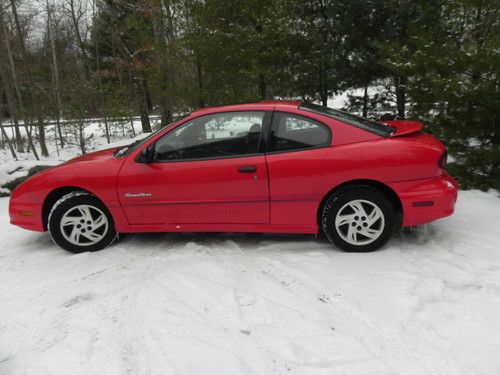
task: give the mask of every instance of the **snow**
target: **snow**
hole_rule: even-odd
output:
[[[415,231],[399,235],[380,251],[367,254],[344,253],[311,236],[220,234],[152,234],[128,235],[104,251],[74,255],[65,252],[52,243],[49,235],[25,231],[8,224],[8,198],[0,198],[0,374],[269,374],[500,374],[500,200],[494,192],[465,191],[460,193],[456,215]]]
[[[117,146],[129,143],[134,140],[131,135],[131,127],[130,122],[109,121],[111,144],[106,143],[104,124],[101,120],[87,119],[83,131],[85,138],[90,138],[86,144],[87,152],[91,152],[100,149]],[[56,148],[55,133],[57,128],[53,125],[49,125],[45,126],[47,148],[49,152],[49,157],[40,156],[41,161],[36,161],[32,153],[17,153],[17,156],[20,161],[30,161],[36,165],[48,165],[46,162],[56,161],[61,162],[80,155],[81,151],[77,144],[78,142],[74,137],[75,127],[67,123],[67,121],[61,120],[61,126],[67,143],[63,149]],[[0,161],[12,161],[12,157],[6,145],[5,150],[0,149]],[[4,127],[11,141],[14,141],[14,129],[4,121]],[[141,133],[141,124],[139,119],[134,119],[133,122],[135,135]],[[40,148],[37,141],[37,136],[34,136],[35,147],[40,155]],[[26,131],[24,126],[20,126],[20,132],[23,137],[26,137]],[[154,128],[158,123],[152,116],[150,120]]]
[[[364,95],[364,88],[352,88],[354,89],[349,89],[333,95],[329,97],[327,103],[329,107],[336,109],[343,109],[348,103],[349,99],[349,95],[356,96],[360,96],[360,97]],[[369,86],[367,92],[369,97],[371,97],[387,88],[382,84],[375,85]]]

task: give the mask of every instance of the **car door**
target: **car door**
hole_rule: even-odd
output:
[[[267,167],[262,145],[262,129],[266,121],[270,121],[271,113],[262,111],[242,111],[217,113],[198,117],[184,123],[162,136],[149,146],[153,156],[152,162],[141,163],[131,159],[126,161],[118,176],[117,187],[120,201],[130,224],[265,224],[269,223],[269,193]]]
[[[284,112],[275,112],[273,117],[266,156],[270,180],[270,207],[271,211],[270,224],[275,225],[298,225],[317,226],[317,208],[325,193],[325,184],[329,183],[329,176],[324,172],[333,170],[335,166],[331,150],[332,132],[329,126],[316,119],[297,114]]]

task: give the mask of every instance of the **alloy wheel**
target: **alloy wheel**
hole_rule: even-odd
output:
[[[106,236],[109,224],[106,216],[102,210],[94,206],[88,205],[77,205],[67,210],[62,217],[60,223],[60,231],[65,239],[72,244],[80,246],[88,246],[96,244]]]
[[[370,244],[378,239],[384,231],[385,225],[384,215],[379,206],[374,203],[367,200],[357,199],[349,202],[342,206],[335,218],[335,228],[340,237],[349,244],[358,246]]]

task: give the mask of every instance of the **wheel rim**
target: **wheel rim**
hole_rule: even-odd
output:
[[[338,211],[335,220],[335,228],[340,237],[345,241],[350,244],[358,246],[370,244],[378,239],[382,233],[385,227],[385,222],[384,215],[379,206],[370,201],[358,199],[348,202]]]
[[[69,243],[79,246],[88,246],[96,244],[104,238],[107,233],[109,224],[107,217],[102,210],[94,206],[86,205],[79,205],[69,209],[62,217],[60,223],[60,229],[63,236]]]

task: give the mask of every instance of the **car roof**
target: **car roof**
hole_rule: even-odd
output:
[[[265,100],[260,102],[254,103],[244,103],[228,105],[215,106],[197,109],[191,113],[198,116],[200,115],[221,112],[240,111],[249,110],[264,110],[283,109],[290,108],[297,109],[303,102],[299,100]]]

